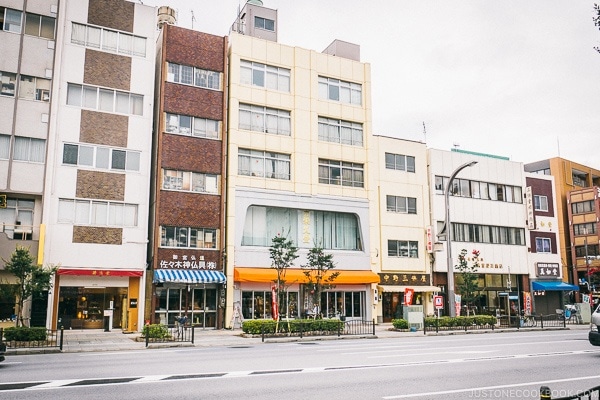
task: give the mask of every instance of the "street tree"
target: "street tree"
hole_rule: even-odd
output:
[[[5,271],[15,276],[17,283],[13,285],[5,283],[3,287],[10,292],[11,297],[16,299],[15,302],[17,310],[17,326],[24,326],[24,318],[23,314],[25,302],[29,299],[38,297],[48,290],[52,288],[52,277],[58,267],[45,268],[41,265],[37,265],[28,248],[18,245],[8,261],[3,259],[5,263]]]
[[[275,269],[277,273],[276,281],[274,281],[276,298],[274,300],[278,310],[276,328],[277,333],[279,326],[279,322],[281,319],[281,306],[284,305],[284,308],[287,305],[286,300],[287,290],[290,285],[286,282],[286,275],[287,269],[293,266],[294,262],[298,257],[297,253],[297,249],[292,240],[279,234],[272,239],[272,244],[269,250],[271,261],[271,267]]]
[[[599,5],[595,3],[594,6],[594,12],[595,16],[593,18],[594,23],[596,27],[600,28],[600,7]],[[596,46],[594,48],[596,51],[600,53],[600,47]]]
[[[319,246],[315,246],[309,250],[307,257],[307,264],[302,265],[303,272],[306,277],[306,285],[308,293],[312,301],[314,313],[314,317],[322,317],[322,312],[321,295],[324,290],[330,289],[335,287],[334,283],[335,279],[339,276],[340,272],[331,272],[335,267],[332,254],[325,253],[323,248]]]
[[[480,252],[477,250],[472,250],[470,259],[471,263],[470,265],[467,255],[468,253],[467,249],[462,249],[458,257],[459,263],[456,268],[458,272],[457,287],[458,291],[461,295],[462,299],[465,303],[467,307],[467,315],[469,315],[474,302],[477,298],[478,284],[478,279],[479,277],[478,270],[480,258]]]

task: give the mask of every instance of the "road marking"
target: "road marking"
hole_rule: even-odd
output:
[[[460,389],[432,392],[425,392],[410,394],[386,396],[382,398],[387,400],[391,399],[412,398],[419,397],[436,397],[442,395],[470,392],[474,393],[479,392],[484,392],[490,390],[494,390],[524,386],[538,386],[544,384],[579,381],[584,380],[594,380],[600,378],[600,374],[595,376],[580,377],[541,381],[526,382],[502,385],[482,387],[476,387]]]

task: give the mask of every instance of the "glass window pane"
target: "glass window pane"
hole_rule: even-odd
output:
[[[134,37],[133,48],[133,54],[137,56],[145,57],[146,55],[146,39],[142,37],[136,37],[138,36]]]
[[[44,38],[50,39],[54,39],[55,29],[55,18],[47,17],[42,15],[41,20],[41,27],[40,36]]]
[[[77,85],[70,84],[68,85],[67,98],[67,105],[81,106],[82,102],[82,87],[81,85]]]
[[[89,26],[87,26],[87,30],[86,45],[90,47],[99,48],[100,48],[101,36],[101,30],[102,29]]]
[[[26,13],[25,24],[25,34],[35,36],[39,36],[40,26],[40,15]]]
[[[114,92],[113,90],[100,89],[99,92],[99,110],[110,112],[114,111],[113,110]]]
[[[121,150],[113,150],[112,152],[112,156],[111,169],[125,170],[126,158],[126,152]]]
[[[132,54],[133,50],[133,38],[131,35],[127,34],[119,33],[119,53],[124,54]]]
[[[127,152],[126,169],[126,170],[131,171],[139,171],[140,169],[140,153],[138,152]]]
[[[108,169],[109,165],[110,149],[101,147],[96,148],[96,166],[97,168]]]
[[[63,163],[66,164],[77,165],[78,159],[78,146],[76,145],[69,144],[65,144],[63,150]]]
[[[90,205],[90,201],[81,200],[77,200],[75,206],[75,224],[89,224]]]
[[[130,98],[131,102],[131,111],[130,111],[132,115],[143,115],[143,97],[144,96],[131,94]]]
[[[79,157],[78,164],[80,165],[89,166],[93,166],[93,158],[94,148],[90,146],[79,146]]]
[[[97,92],[98,92],[97,88],[87,86],[83,86],[83,107],[94,109],[98,108],[97,107]]]
[[[61,199],[59,200],[58,215],[58,222],[73,222],[74,220],[75,204],[74,200]]]
[[[9,9],[7,7],[5,18],[4,29],[11,32],[20,33],[21,31],[22,12],[20,11]]]
[[[119,113],[128,114],[130,109],[129,106],[129,94],[124,92],[118,92],[117,90],[116,95],[116,102],[115,111]]]
[[[71,41],[78,44],[85,45],[86,27],[85,25],[78,24],[73,22],[72,26]]]
[[[118,42],[118,33],[114,31],[107,30],[103,30],[103,37],[102,46],[103,50],[109,51],[112,52],[117,52]]]
[[[97,202],[93,201],[91,209],[91,225],[97,225],[102,226],[107,225],[108,219],[107,221],[108,213],[108,203],[104,202]]]

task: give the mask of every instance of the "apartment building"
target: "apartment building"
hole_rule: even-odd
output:
[[[451,261],[453,266],[458,265],[458,257],[462,250],[466,250],[466,260],[471,265],[473,261],[473,250],[479,251],[479,287],[477,299],[472,312],[505,315],[520,309],[523,304],[522,291],[529,291],[529,268],[528,255],[529,239],[526,234],[526,211],[523,194],[526,181],[522,163],[512,161],[504,157],[457,150],[449,151],[430,149],[428,153],[432,222],[435,240],[439,240],[444,246],[435,255],[433,270],[433,285],[441,288],[447,295],[448,260],[448,242],[437,235],[450,236]],[[451,223],[444,232],[446,190],[449,180],[456,173],[447,196]],[[455,282],[460,278],[454,267]],[[459,312],[466,313],[465,307]]]
[[[555,186],[559,228],[560,250],[562,257],[563,279],[567,282],[577,285],[579,279],[585,275],[585,268],[581,263],[577,265],[577,259],[573,257],[577,252],[573,252],[574,241],[574,237],[570,235],[571,229],[569,222],[569,192],[575,190],[579,190],[596,186],[600,186],[600,170],[595,169],[560,157],[557,157],[526,164],[524,167],[527,172],[545,175],[553,175],[555,182]]]
[[[226,234],[227,311],[225,325],[232,325],[242,319],[272,318],[273,281],[277,278],[268,253],[273,238],[278,235],[288,237],[300,250],[294,267],[287,270],[287,297],[277,310],[284,317],[308,316],[313,309],[309,288],[301,269],[309,249],[318,246],[333,255],[339,277],[334,281],[335,287],[322,295],[323,316],[370,319],[374,316],[375,285],[380,277],[372,271],[376,250],[369,236],[374,222],[370,211],[376,208],[376,188],[369,181],[371,133],[370,65],[360,61],[360,48],[356,45],[335,40],[323,53],[282,44],[276,42],[279,25],[276,10],[263,7],[261,2],[249,1],[244,5],[233,25],[229,38],[229,69]]]
[[[375,264],[373,269],[380,275],[380,283],[377,288],[379,297],[377,312],[378,321],[389,322],[393,319],[404,318],[405,292],[410,291],[414,296],[409,300],[412,305],[422,306],[425,314],[433,314],[432,294],[440,292],[440,288],[432,285],[431,274],[431,267],[435,258],[430,222],[430,205],[428,181],[427,149],[424,143],[382,136],[373,136],[371,148],[373,164],[372,182],[377,185],[377,205],[374,209],[377,229],[372,232]]]
[[[59,267],[49,299],[48,325],[52,327],[79,328],[102,328],[104,316],[109,316],[108,329],[139,330],[143,324],[149,204],[149,197],[154,90],[153,86],[156,33],[156,8],[124,0],[62,0],[57,26],[55,72],[49,130],[46,183],[44,190],[43,219],[46,227],[42,261]]]
[[[152,268],[152,279],[148,279],[148,307],[146,319],[157,323],[174,324],[177,317],[187,316],[194,325],[207,328],[223,328],[225,297],[225,282],[223,249],[225,173],[226,136],[227,38],[181,28],[174,25],[175,19],[161,26],[157,49],[156,112],[155,116],[150,229],[149,263]],[[166,7],[160,7],[158,20],[165,20],[174,12]]]
[[[55,77],[54,64],[59,7],[58,0],[25,1],[21,0],[1,0],[0,5],[0,121],[0,219],[2,231],[0,235],[0,258],[9,260],[17,245],[28,248],[36,261],[42,263],[42,251],[39,244],[43,242],[42,207],[44,198],[46,163],[48,147],[51,99],[55,97],[51,86]],[[25,304],[24,315],[32,320],[25,323],[43,327],[46,322],[46,300]],[[7,319],[17,314],[15,299],[0,295],[0,319]],[[15,277],[3,271],[3,262],[0,268],[0,282],[16,283]]]

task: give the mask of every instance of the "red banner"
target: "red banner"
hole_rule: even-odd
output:
[[[272,316],[273,320],[278,320],[278,310],[277,295],[277,291],[275,286],[272,286]]]
[[[91,276],[108,277],[112,276],[121,277],[139,277],[143,276],[143,271],[129,270],[118,270],[96,269],[66,269],[61,268],[57,272],[58,275],[68,275]]]
[[[527,315],[531,314],[532,310],[532,302],[531,293],[529,292],[523,292],[524,308],[524,310]]]
[[[414,289],[410,288],[406,288],[404,292],[404,304],[409,306],[412,305],[413,300],[414,296]]]

